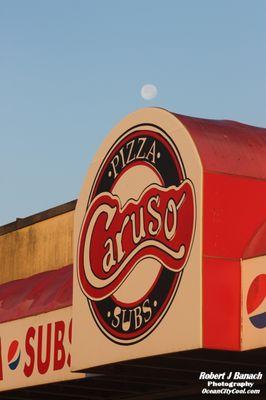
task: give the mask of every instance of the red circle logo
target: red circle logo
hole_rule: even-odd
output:
[[[19,347],[19,343],[17,340],[13,340],[10,344],[7,357],[8,361],[8,365],[11,370],[15,370],[18,367],[21,355],[21,352]]]
[[[252,324],[255,328],[262,329],[266,327],[266,314],[265,310],[266,300],[266,274],[261,274],[256,276],[251,283],[248,291],[246,303],[249,319]]]
[[[196,217],[194,189],[192,183],[187,176],[178,150],[169,136],[156,126],[156,130],[143,130],[139,127],[135,127],[121,136],[108,151],[98,171],[92,180],[87,206],[79,236],[77,259],[79,285],[88,301],[91,312],[98,326],[109,339],[120,344],[130,344],[138,342],[152,332],[167,312],[175,296],[192,247]]]

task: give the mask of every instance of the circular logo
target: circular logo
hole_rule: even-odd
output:
[[[138,342],[151,333],[164,317],[174,298],[190,253],[194,235],[196,214],[193,183],[188,179],[178,150],[170,137],[156,126],[146,130],[147,124],[144,129],[138,125],[123,134],[109,149],[95,176],[91,176],[91,184],[88,194],[87,206],[79,236],[77,256],[77,270],[80,287],[86,297],[93,316],[98,326],[109,339],[120,344],[130,344]]]
[[[256,328],[261,329],[266,327],[266,274],[260,274],[253,280],[249,288],[247,296],[247,301],[246,303],[249,319],[252,324]]]
[[[9,347],[8,354],[8,365],[11,370],[15,370],[16,369],[18,365],[20,360],[21,352],[19,348],[19,344],[17,340],[13,340],[15,341],[12,341]]]

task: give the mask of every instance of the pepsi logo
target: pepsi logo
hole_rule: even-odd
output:
[[[15,370],[18,366],[20,359],[21,355],[21,351],[19,348],[19,344],[17,340],[13,340],[15,341],[12,341],[9,347],[8,354],[8,365],[11,370]]]
[[[248,291],[246,304],[248,316],[251,323],[254,327],[258,329],[262,329],[266,327],[266,274],[260,274],[253,280],[250,286]]]
[[[139,129],[135,127],[121,135],[119,139],[108,148],[98,170],[90,178],[90,186],[87,192],[87,205],[80,228],[76,262],[79,285],[86,298],[93,318],[104,335],[114,342],[125,345],[136,343],[148,336],[160,323],[169,309],[178,290],[184,270],[187,265],[193,243],[196,220],[196,204],[193,184],[187,175],[177,147],[168,134],[156,127],[156,131]]]

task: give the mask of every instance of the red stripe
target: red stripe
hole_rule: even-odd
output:
[[[3,375],[2,360],[2,352],[1,341],[1,337],[0,339],[0,381],[3,380]]]
[[[240,261],[233,261],[215,258],[204,258],[203,263],[203,347],[211,349],[232,350],[240,350],[241,307],[241,268]]]

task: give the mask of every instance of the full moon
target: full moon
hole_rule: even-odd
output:
[[[156,97],[158,92],[156,86],[152,84],[146,84],[142,86],[141,90],[141,94],[142,98],[146,100],[150,100]]]

